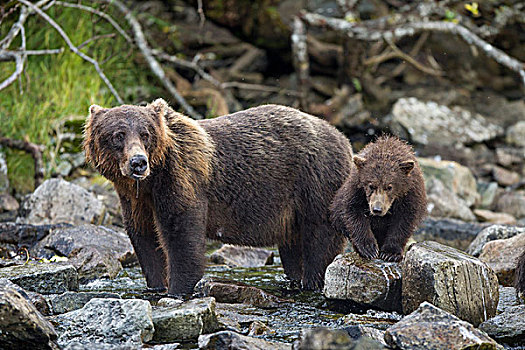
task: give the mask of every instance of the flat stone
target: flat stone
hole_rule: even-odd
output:
[[[219,264],[225,264],[231,267],[259,267],[273,264],[273,252],[265,249],[259,248],[246,247],[236,246],[228,244],[224,244],[221,248],[216,251],[210,256],[210,260],[214,263]]]
[[[54,294],[61,293],[72,290],[78,290],[78,275],[76,269],[71,265],[62,265],[47,263],[39,263],[35,265],[31,264],[1,268],[0,271],[0,278],[5,278],[27,290],[45,294]]]
[[[34,349],[38,350],[43,349],[60,349],[56,343],[57,335],[51,323],[43,317],[33,305],[12,286],[7,283],[0,283],[0,348],[5,349]]]
[[[516,288],[512,287],[506,287],[499,285],[499,300],[497,310],[497,314],[501,314],[511,307],[520,305],[521,303],[517,295]]]
[[[58,342],[62,347],[72,342],[88,345],[92,348],[99,348],[99,344],[105,344],[118,345],[122,347],[139,345],[152,339],[154,330],[152,319],[152,309],[150,304],[147,300],[127,299],[115,299],[111,298],[103,299],[93,298],[83,308],[53,317],[59,337]]]
[[[218,329],[218,325],[217,316],[215,312],[215,298],[207,298],[193,299],[188,301],[154,308],[152,315],[155,331],[152,341],[166,343],[178,341],[185,341],[198,338],[202,334],[214,332]],[[160,306],[164,304],[162,298],[159,302]]]
[[[81,308],[90,300],[94,298],[121,298],[118,294],[114,293],[104,292],[64,292],[66,293],[45,296],[51,306],[53,314],[60,314],[65,313],[76,310]]]
[[[338,319],[337,323],[343,327],[358,326],[364,326],[373,328],[381,330],[385,330],[402,319],[402,315],[396,312],[389,312],[373,310],[369,310],[363,314],[348,314]]]
[[[483,248],[482,252],[479,257],[480,260],[488,264],[493,271],[497,274],[499,283],[505,286],[512,286],[514,282],[514,276],[519,257],[525,252],[525,232],[506,239],[494,240],[486,243]]]
[[[523,345],[525,340],[525,305],[521,305],[517,306],[511,307],[504,312],[480,324],[479,329],[485,332],[490,336],[499,342],[508,344]]]
[[[76,225],[86,223],[95,223],[102,219],[104,212],[104,205],[93,194],[78,186],[61,179],[49,179],[40,185],[23,204],[21,210],[21,216],[17,219],[17,223],[39,225],[45,224],[68,223]]]
[[[479,260],[456,249],[431,241],[413,244],[408,250],[402,263],[402,294],[403,312],[407,314],[417,309],[422,302],[427,301],[444,310],[451,313],[464,320],[477,325],[495,315],[499,298],[497,275],[484,263]]]
[[[401,269],[399,263],[385,262],[377,259],[370,261],[361,258],[357,253],[353,252],[342,255],[338,255],[334,260],[327,268],[325,275],[325,284],[323,292],[326,298],[344,301],[367,308],[376,308],[387,311],[397,311],[401,312],[402,308],[401,303]]]
[[[499,213],[484,209],[474,209],[473,212],[477,219],[483,222],[487,222],[495,224],[510,225],[515,225],[517,221],[512,215],[505,213]]]
[[[245,325],[254,323],[255,322],[268,323],[268,319],[267,314],[263,310],[253,306],[244,304],[239,304],[217,303],[216,306],[216,311],[219,324],[223,329],[230,330],[237,332],[241,332],[245,329]]]
[[[437,218],[427,217],[414,233],[412,238],[418,242],[426,241],[429,240],[438,242],[442,244],[447,245],[460,250],[466,250],[472,242],[483,229],[490,225],[471,222],[465,222],[457,219],[445,218]]]
[[[272,342],[267,341],[263,339],[245,336],[231,331],[221,331],[216,333],[199,336],[198,343],[199,349],[212,350],[248,349],[253,350],[291,350],[292,348],[291,344]]]
[[[461,320],[451,314],[436,307],[428,302],[423,302],[416,310],[388,329],[385,334],[385,340],[390,347],[395,348],[409,350],[430,349],[437,350],[441,349],[445,350],[454,349],[504,349],[499,345],[485,333],[475,328],[467,322]]]
[[[499,225],[491,225],[491,226],[484,228],[476,237],[469,246],[466,251],[470,255],[477,257],[481,254],[483,248],[487,242],[500,239],[505,239],[521,234],[525,233],[525,227],[518,227]]]
[[[493,166],[492,173],[492,175],[494,179],[499,185],[504,186],[511,186],[516,184],[519,183],[520,179],[520,175],[517,173],[498,166]]]

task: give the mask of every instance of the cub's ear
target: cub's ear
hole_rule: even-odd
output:
[[[148,106],[153,109],[158,116],[163,117],[165,116],[167,112],[169,107],[167,102],[163,99],[159,98],[155,100]]]
[[[106,109],[98,105],[94,104],[89,107],[89,109],[90,115],[94,115],[99,113],[100,112],[104,112]]]
[[[400,163],[399,165],[401,169],[402,170],[408,175],[413,170],[415,163],[413,160],[408,160]]]
[[[353,161],[357,168],[360,169],[366,164],[367,159],[360,156],[356,155],[353,156]]]

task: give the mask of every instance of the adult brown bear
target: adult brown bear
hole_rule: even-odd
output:
[[[161,98],[146,107],[127,105],[109,109],[93,105],[86,123],[84,147],[88,161],[113,183],[120,198],[125,224],[149,287],[158,290],[167,287],[170,294],[190,293],[198,280],[202,277],[205,265],[205,236],[236,245],[261,246],[277,244],[285,272],[290,279],[300,281],[305,289],[322,288],[326,267],[344,247],[344,237],[336,232],[329,222],[329,204],[353,166],[351,144],[341,133],[324,121],[289,107],[266,105],[209,120],[195,121],[172,110]]]

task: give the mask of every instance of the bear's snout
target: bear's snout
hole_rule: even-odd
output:
[[[375,216],[383,216],[387,214],[391,206],[392,202],[391,198],[387,195],[386,191],[378,190],[372,193],[369,199],[369,209],[371,214]]]
[[[142,154],[138,154],[131,157],[129,163],[129,167],[132,177],[140,179],[141,178],[145,177],[147,169],[148,169],[148,160],[146,156]]]

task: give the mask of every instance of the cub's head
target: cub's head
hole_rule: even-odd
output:
[[[164,100],[159,99],[145,107],[126,105],[107,109],[93,104],[89,109],[89,114],[85,126],[83,147],[85,151],[87,161],[91,163],[101,174],[113,181],[123,177],[136,180],[142,180],[149,176],[152,168],[164,159],[168,141],[168,130],[165,117],[169,107]]]
[[[410,176],[415,166],[415,161],[411,159],[398,160],[384,157],[380,154],[377,157],[370,154],[369,159],[358,155],[354,155],[353,160],[357,170],[359,186],[364,190],[369,206],[370,214],[374,216],[383,216],[387,214],[395,200],[403,196],[408,192],[410,185]]]

